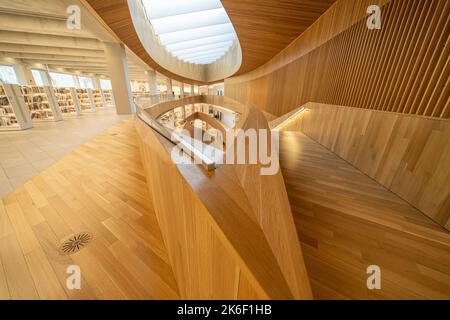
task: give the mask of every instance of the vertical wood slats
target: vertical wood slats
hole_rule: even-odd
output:
[[[392,0],[382,7],[382,30],[367,30],[365,18],[321,46],[284,66],[266,75],[256,78],[245,76],[225,80],[226,95],[240,101],[253,103],[268,112],[280,116],[310,101],[361,108],[404,113],[446,119],[450,118],[449,96],[450,92],[449,76],[450,72],[449,52],[450,18],[450,2],[446,0]]]

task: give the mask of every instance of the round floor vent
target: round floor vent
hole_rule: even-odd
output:
[[[63,241],[61,243],[59,249],[60,253],[64,255],[70,255],[79,251],[85,247],[91,242],[93,238],[93,234],[90,232],[83,232],[73,235],[72,235]]]

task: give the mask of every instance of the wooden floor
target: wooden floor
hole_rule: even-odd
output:
[[[71,153],[0,201],[0,299],[153,299],[178,298],[178,291],[147,189],[132,120],[123,120]],[[341,298],[429,298],[450,299],[450,235],[415,209],[333,154],[300,133],[288,133],[281,134],[281,164],[315,297],[320,299]],[[67,256],[59,255],[58,244],[68,236],[83,231],[91,231],[95,238],[93,242],[77,253]],[[370,291],[366,288],[366,267],[372,264],[380,265],[382,274],[382,290]],[[66,286],[66,268],[73,264],[81,266],[82,290],[68,290]]]
[[[145,177],[141,163],[134,126],[132,120],[123,120],[77,149],[0,201],[0,299],[159,299],[178,298],[177,287],[147,190]],[[90,230],[95,238],[86,248],[68,257],[58,254],[58,244],[71,234]],[[81,290],[68,290],[66,286],[67,277],[66,270],[69,265],[80,265],[82,280]]]
[[[282,132],[280,138],[281,166],[291,204],[315,298],[320,299],[450,299],[450,234],[421,213],[334,154],[301,133],[293,132]],[[368,290],[366,284],[367,276],[366,267],[373,264],[381,267],[381,290]]]

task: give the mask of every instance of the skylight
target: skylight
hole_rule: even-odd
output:
[[[142,0],[148,17],[155,33],[158,36],[161,43],[173,56],[183,61],[198,64],[210,64],[221,58],[230,49],[237,37],[231,22],[224,8],[219,0]]]

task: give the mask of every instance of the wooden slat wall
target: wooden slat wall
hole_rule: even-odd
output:
[[[366,8],[370,5],[375,5],[382,6],[392,0],[338,0],[332,4],[330,8],[317,19],[312,25],[268,62],[254,70],[228,79],[228,83],[239,83],[244,82],[258,78],[268,74],[288,64],[322,45],[365,17],[366,15]],[[239,32],[237,32],[239,39],[240,37]]]
[[[450,0],[393,0],[382,6],[382,30],[367,30],[365,18],[321,46],[278,69],[261,77],[242,81],[246,75],[236,79],[225,80],[225,89],[226,95],[237,100],[254,104],[266,111],[280,116],[310,101],[338,105],[427,116],[446,119],[450,118],[450,84],[449,80],[450,68],[449,54],[450,14]],[[324,20],[323,27],[332,28]],[[348,15],[343,11],[335,14]]]
[[[301,131],[335,153],[420,210],[441,225],[450,231],[450,121],[378,111],[320,104],[310,103],[305,106],[308,110],[281,129],[285,131]]]

